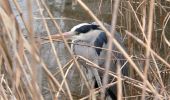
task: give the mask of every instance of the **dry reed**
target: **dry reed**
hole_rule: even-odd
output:
[[[112,30],[110,31],[107,29],[101,20],[87,5],[85,1],[79,0],[75,0],[71,1],[76,5],[79,5],[87,15],[101,27],[109,38],[109,48],[102,48],[100,49],[108,51],[107,57],[102,59],[108,59],[104,69],[93,62],[79,55],[75,56],[72,52],[69,45],[70,44],[62,35],[62,29],[56,19],[59,20],[82,21],[78,19],[69,18],[69,16],[58,18],[54,17],[44,0],[39,0],[33,1],[27,0],[26,8],[28,9],[28,20],[24,19],[23,12],[17,0],[1,0],[0,3],[0,55],[0,99],[5,100],[13,99],[20,100],[26,100],[33,99],[44,100],[45,98],[43,92],[44,88],[48,90],[50,98],[56,100],[65,98],[71,100],[78,99],[82,100],[89,99],[104,99],[104,95],[100,94],[105,91],[105,89],[113,85],[117,85],[118,100],[124,99],[128,100],[139,99],[145,100],[146,99],[157,99],[161,100],[166,99],[166,100],[170,99],[170,91],[169,87],[170,81],[169,71],[170,67],[170,47],[169,34],[168,32],[170,15],[169,1],[151,0],[110,0],[111,6],[111,22]],[[90,67],[96,68],[104,73],[103,85],[95,89],[92,89],[90,83],[79,64],[78,59],[83,60]],[[119,62],[116,66],[118,67],[116,74],[109,70],[110,61],[112,61],[111,54],[112,43],[118,48],[117,53],[122,53],[129,64],[130,74],[129,76],[122,76],[120,66]],[[40,47],[45,44],[50,45],[53,57],[55,58],[56,66],[56,70],[53,74],[45,60],[40,54]],[[74,94],[69,78],[70,74],[73,69],[76,69],[81,79],[80,85],[82,85],[82,91],[85,90],[85,94]],[[62,43],[64,44],[70,57],[70,59],[63,65],[58,52],[55,46],[56,43]],[[47,37],[40,36],[39,38],[33,28],[34,19],[41,20],[44,28],[47,34]],[[113,35],[117,28],[125,37],[124,41],[128,51],[125,51],[113,36]],[[62,41],[55,39],[55,35],[52,34],[48,24],[49,19],[51,21],[55,28],[62,37]],[[22,30],[10,4],[13,3],[26,30],[26,36]],[[32,2],[35,2],[38,7],[41,18],[34,17],[32,11]],[[98,15],[102,15],[102,9],[105,1],[100,0],[96,8],[99,8]],[[117,80],[108,84],[108,77],[113,77]],[[43,76],[46,77],[47,86],[42,86]],[[89,45],[83,45],[94,48],[99,48]],[[45,13],[40,9],[44,9]]]

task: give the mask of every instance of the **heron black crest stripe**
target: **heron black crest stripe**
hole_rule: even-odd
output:
[[[86,33],[90,31],[90,30],[94,30],[99,29],[99,26],[97,25],[86,25],[82,26],[76,29],[75,31],[79,33]]]
[[[107,44],[107,37],[105,33],[103,32],[101,32],[97,38],[94,43],[94,46],[99,47],[101,47],[99,48],[95,48],[96,51],[99,56],[101,54],[99,53],[103,50],[101,49],[100,48],[103,47],[104,43]]]

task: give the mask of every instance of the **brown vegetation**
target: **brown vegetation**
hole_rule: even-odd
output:
[[[25,36],[21,29],[13,13],[8,0],[1,0],[0,3],[0,43],[0,99],[5,100],[11,99],[24,100],[31,99],[40,100],[45,99],[43,91],[44,87],[42,82],[43,77],[46,77],[45,83],[46,83],[45,89],[48,91],[52,99],[59,99],[63,98],[71,100],[77,98],[83,100],[88,98],[93,99],[105,88],[114,84],[118,84],[118,100],[125,99],[131,100],[138,99],[169,99],[170,95],[169,85],[170,83],[169,71],[170,67],[170,30],[169,26],[170,10],[170,0],[109,0],[112,4],[111,8],[112,14],[109,16],[113,29],[110,33],[103,25],[101,21],[97,16],[102,15],[102,10],[99,15],[94,14],[92,10],[81,0],[72,0],[73,4],[80,6],[91,20],[97,22],[110,38],[110,42],[116,45],[119,50],[126,58],[129,63],[130,71],[130,77],[122,77],[120,71],[116,73],[111,72],[96,65],[86,59],[82,58],[95,67],[100,70],[107,71],[108,74],[117,78],[116,82],[105,84],[98,89],[90,89],[89,84],[75,56],[72,53],[68,43],[63,36],[63,41],[68,52],[71,56],[67,63],[63,65],[55,46],[56,41],[61,42],[57,40],[53,40],[48,25],[43,12],[40,12],[42,19],[41,19],[44,27],[47,33],[48,39],[45,37],[37,37],[36,32],[33,31],[32,3],[31,0],[27,0],[28,15],[28,21],[24,20],[20,6],[16,0],[12,1],[20,14],[20,17],[27,31]],[[49,66],[44,62],[46,62],[40,54],[41,45],[47,44],[50,45],[52,52],[58,67],[53,71],[49,70]],[[82,80],[77,88],[83,83],[86,90],[78,90],[79,93],[83,91],[85,93],[80,95],[75,92],[73,86],[72,88],[68,76],[72,68],[80,75],[74,76],[79,79],[82,78]],[[50,18],[56,30],[61,34],[62,30],[59,25],[55,20],[44,0],[35,0],[39,8],[44,8],[44,9]],[[111,35],[114,31],[115,29],[122,33],[125,38],[125,43],[128,51],[125,51]],[[121,86],[122,82],[126,83],[126,89],[122,90]],[[104,0],[100,0],[99,11],[102,6]]]

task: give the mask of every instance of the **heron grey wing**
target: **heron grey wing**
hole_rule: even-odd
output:
[[[128,76],[128,72],[129,73],[127,64],[124,63],[126,62],[126,60],[123,54],[120,52],[119,51],[113,43],[113,45],[112,47],[114,58],[117,58],[115,59],[117,63],[117,61],[119,61],[121,66],[122,66],[125,64],[124,68],[123,66],[122,72],[123,75]],[[119,43],[124,50],[127,51],[127,49],[125,47],[124,43],[123,43],[121,35],[117,32],[116,31],[114,35],[115,37],[115,38]],[[112,66],[115,67],[116,67],[114,63]],[[113,51],[118,51],[116,52]]]
[[[113,53],[114,57],[112,58],[115,58],[111,63],[110,67],[113,72],[116,72],[117,70],[117,62],[120,62],[120,66],[123,66],[124,65],[123,69],[122,70],[122,75],[127,76],[129,75],[129,70],[127,69],[129,69],[127,65],[128,64],[125,64],[126,60],[123,54],[119,52],[119,51],[113,43],[112,48],[113,52],[112,53]],[[111,87],[107,89],[107,93],[111,95],[108,96],[112,96],[112,98],[113,100],[117,100],[116,96],[117,92],[117,87],[118,86],[115,85],[111,86]],[[122,41],[121,35],[118,33],[116,31],[114,35],[116,40],[117,40],[124,50],[126,50],[126,49]],[[109,78],[110,81],[109,82],[113,79],[111,78]],[[116,52],[113,51],[118,51]]]

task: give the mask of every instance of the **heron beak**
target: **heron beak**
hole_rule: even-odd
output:
[[[60,39],[58,40],[62,39],[62,35],[65,39],[71,39],[71,37],[75,34],[72,32],[64,32],[66,33],[59,34],[51,35],[51,37],[53,40]]]

